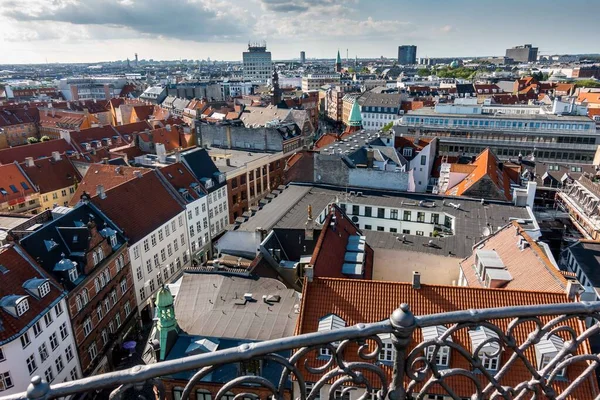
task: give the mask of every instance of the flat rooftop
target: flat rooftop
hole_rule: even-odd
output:
[[[594,123],[589,117],[584,116],[564,115],[560,116],[552,114],[489,114],[481,113],[483,114],[445,113],[438,113],[432,108],[421,108],[404,115],[404,117],[419,116],[428,116],[450,118],[479,118],[497,120],[528,120],[551,121],[568,121]],[[479,108],[479,107],[473,104],[473,108]],[[464,105],[463,107],[469,107],[469,105]]]
[[[221,172],[226,173],[245,166],[249,163],[256,161],[262,158],[268,157],[275,153],[270,153],[258,152],[251,150],[246,151],[230,149],[212,148],[208,148],[207,150],[214,163]],[[229,159],[229,165],[227,162]]]
[[[455,218],[455,230],[453,236],[437,237],[407,235],[407,240],[403,243],[401,238],[403,234],[362,230],[369,245],[374,248],[408,251],[460,258],[466,258],[472,254],[472,246],[483,238],[484,229],[494,231],[504,226],[513,219],[528,220],[532,218],[526,208],[515,206],[511,203],[486,201],[483,205],[480,199],[471,199],[463,197],[441,196],[403,192],[369,190],[358,188],[340,188],[323,185],[305,185],[292,183],[275,198],[239,227],[238,230],[254,232],[257,227],[268,231],[274,228],[287,229],[304,229],[307,218],[307,209],[310,204],[314,219],[331,203],[337,201],[341,203],[398,208],[419,211],[433,211],[450,215]],[[362,196],[350,196],[349,191],[362,192]],[[419,205],[421,200],[434,207],[426,208]],[[449,203],[460,204],[460,209],[454,207]]]

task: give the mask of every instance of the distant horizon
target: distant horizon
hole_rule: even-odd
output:
[[[599,5],[593,0],[572,0],[567,6],[557,2],[541,5],[533,0],[506,0],[491,12],[487,3],[476,0],[457,0],[451,3],[441,0],[424,0],[418,3],[400,0],[248,0],[241,5],[231,0],[198,0],[194,1],[154,0],[72,0],[22,0],[0,2],[0,16],[4,19],[0,29],[0,44],[4,51],[0,59],[2,65],[31,65],[63,63],[93,64],[134,58],[136,52],[144,59],[171,61],[182,59],[215,59],[233,62],[239,61],[249,41],[266,40],[268,49],[276,60],[294,60],[303,49],[309,59],[333,59],[339,49],[343,58],[349,58],[374,59],[383,56],[394,60],[399,45],[409,44],[417,45],[417,58],[469,58],[480,53],[503,57],[507,48],[530,43],[539,48],[540,55],[599,53],[597,41],[600,31],[594,10]],[[536,17],[523,22],[518,10],[533,10]]]

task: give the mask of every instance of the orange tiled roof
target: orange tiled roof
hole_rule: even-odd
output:
[[[299,152],[295,153],[291,156],[288,159],[286,163],[286,168],[290,168],[291,167],[295,164],[303,157],[303,153],[302,152]]]
[[[452,286],[422,285],[420,289],[414,289],[410,283],[328,278],[314,278],[312,282],[304,281],[301,310],[296,329],[296,334],[317,332],[320,319],[330,314],[335,314],[345,321],[347,327],[360,323],[373,323],[388,319],[393,311],[402,303],[408,303],[415,316],[479,308],[483,308],[560,303],[568,302],[566,295],[562,293],[473,288]],[[502,385],[513,387],[520,383],[531,379],[531,374],[521,361],[517,361],[510,368],[501,381]],[[462,398],[470,397],[474,390],[474,386],[470,380],[459,376],[446,378],[445,382]],[[598,390],[594,378],[591,377],[575,389],[568,399],[594,399]],[[569,380],[553,382],[553,386],[558,393],[562,392],[574,378],[579,376],[587,367],[587,363],[580,362],[569,366],[567,370]],[[536,327],[533,322],[524,322],[515,329],[514,333],[517,343],[523,343]],[[453,342],[472,352],[470,338],[466,330],[462,329],[454,333],[452,337]],[[450,353],[450,367],[471,370],[470,364],[454,350]],[[363,361],[357,354],[358,346],[352,343],[345,349],[346,361]],[[318,359],[316,351],[307,354],[307,366],[314,367],[323,366],[326,361]],[[303,359],[298,364],[305,379],[309,382],[316,382],[321,376],[307,372]],[[577,319],[571,319],[567,322],[579,335],[585,328],[584,322]],[[421,331],[416,329],[409,347],[409,351],[423,339]],[[508,348],[501,353],[500,366],[504,365],[513,353]],[[373,372],[363,369],[364,377],[371,382],[380,382]],[[535,349],[531,346],[524,354],[536,366]],[[392,374],[392,365],[379,364],[390,381]],[[505,331],[510,320],[494,320],[498,327]],[[427,393],[446,394],[439,386],[435,385]],[[590,352],[589,345],[586,343],[577,350],[578,354]],[[487,383],[486,378],[482,375],[477,375],[484,387]],[[540,317],[543,323],[549,322],[551,317]]]
[[[495,250],[513,279],[503,288],[510,289],[556,292],[564,292],[567,282],[565,278],[553,264],[537,243],[519,227],[518,223],[514,221],[476,245],[477,249]],[[475,272],[475,249],[473,255],[460,262],[460,266],[470,287],[485,287]],[[517,243],[520,236],[528,242],[530,246],[520,250]]]
[[[499,170],[498,165],[498,160],[494,154],[489,149],[485,149],[482,153],[480,153],[474,163],[475,169],[457,185],[447,190],[445,194],[449,195],[460,196],[467,195],[470,188],[485,177],[487,177],[492,181],[499,191],[503,192],[503,196],[505,199],[510,201],[512,198],[512,194],[510,188],[510,180],[505,172]]]
[[[476,169],[476,165],[470,164],[462,164],[454,163],[450,165],[450,170],[451,172],[462,173],[470,174],[471,173]]]
[[[332,134],[327,134],[323,135],[315,142],[314,147],[316,149],[322,148],[332,144],[337,141],[337,136]]]
[[[0,203],[8,202],[11,205],[19,204],[25,202],[25,196],[29,196],[37,191],[33,188],[31,183],[18,166],[11,163],[12,164],[0,165],[0,189],[4,190],[6,194],[0,193]],[[10,187],[11,185],[15,188],[14,189]]]
[[[61,155],[66,153],[68,151],[74,151],[74,149],[65,139],[59,139],[57,140],[53,140],[9,148],[0,150],[0,164],[8,164],[15,161],[19,162],[23,162],[27,157],[31,157],[35,159],[42,157],[46,157],[51,156],[54,151],[58,151]]]
[[[78,203],[83,192],[86,192],[92,196],[96,194],[97,185],[103,185],[105,190],[106,191],[135,178],[134,171],[140,171],[140,173],[145,174],[151,171],[149,168],[137,168],[125,166],[118,166],[103,164],[92,164],[79,184],[77,189],[70,202],[70,205],[73,206]]]
[[[578,94],[577,102],[586,102],[589,104],[600,104],[600,93],[598,92],[586,92]]]
[[[77,182],[81,181],[81,176],[78,171],[67,157],[63,157],[57,161],[50,157],[41,159],[34,160],[34,166],[28,167],[23,163],[21,167],[34,184],[39,188],[40,193],[47,193],[73,186]]]

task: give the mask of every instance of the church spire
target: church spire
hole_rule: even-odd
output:
[[[342,67],[342,63],[340,54],[339,49],[338,49],[336,61],[335,66],[335,71],[337,72],[341,72]]]
[[[169,289],[165,285],[157,292],[155,305],[156,307],[158,320],[156,324],[156,328],[158,332],[158,339],[160,343],[160,361],[163,361],[177,339],[179,329],[175,315],[173,300],[173,297]]]
[[[357,100],[354,101],[348,120],[348,124],[346,125],[353,127],[362,127],[362,119],[361,114],[360,107]]]

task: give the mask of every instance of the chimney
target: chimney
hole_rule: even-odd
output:
[[[53,151],[52,153],[52,157],[54,160],[55,161],[59,161],[61,160],[61,156],[59,152],[57,151]]]
[[[373,149],[369,148],[366,150],[367,154],[367,168],[373,168],[374,157],[374,153]]]
[[[25,159],[25,163],[27,167],[33,167],[34,165],[34,161],[33,157],[26,157]]]
[[[576,281],[570,280],[567,283],[566,289],[566,293],[569,300],[575,300],[576,298],[579,294],[582,287],[580,283]]]
[[[231,166],[231,162],[230,158],[226,158],[226,164],[227,166]]]
[[[305,277],[306,277],[308,282],[312,282],[313,281],[314,273],[314,267],[311,265],[307,265],[304,267],[304,271]]]
[[[137,178],[141,178],[142,176],[142,175],[141,171],[137,170],[135,171],[133,171],[133,175]]]
[[[106,197],[105,191],[104,190],[104,186],[102,185],[97,185],[96,192],[97,196],[101,199],[105,199]]]
[[[174,154],[176,162],[181,162],[181,154],[179,149],[176,149]]]
[[[413,271],[412,280],[412,288],[415,289],[420,289],[421,287],[421,283],[420,272],[416,271]]]
[[[55,117],[55,110],[56,109],[52,108],[51,113],[52,117]]]

